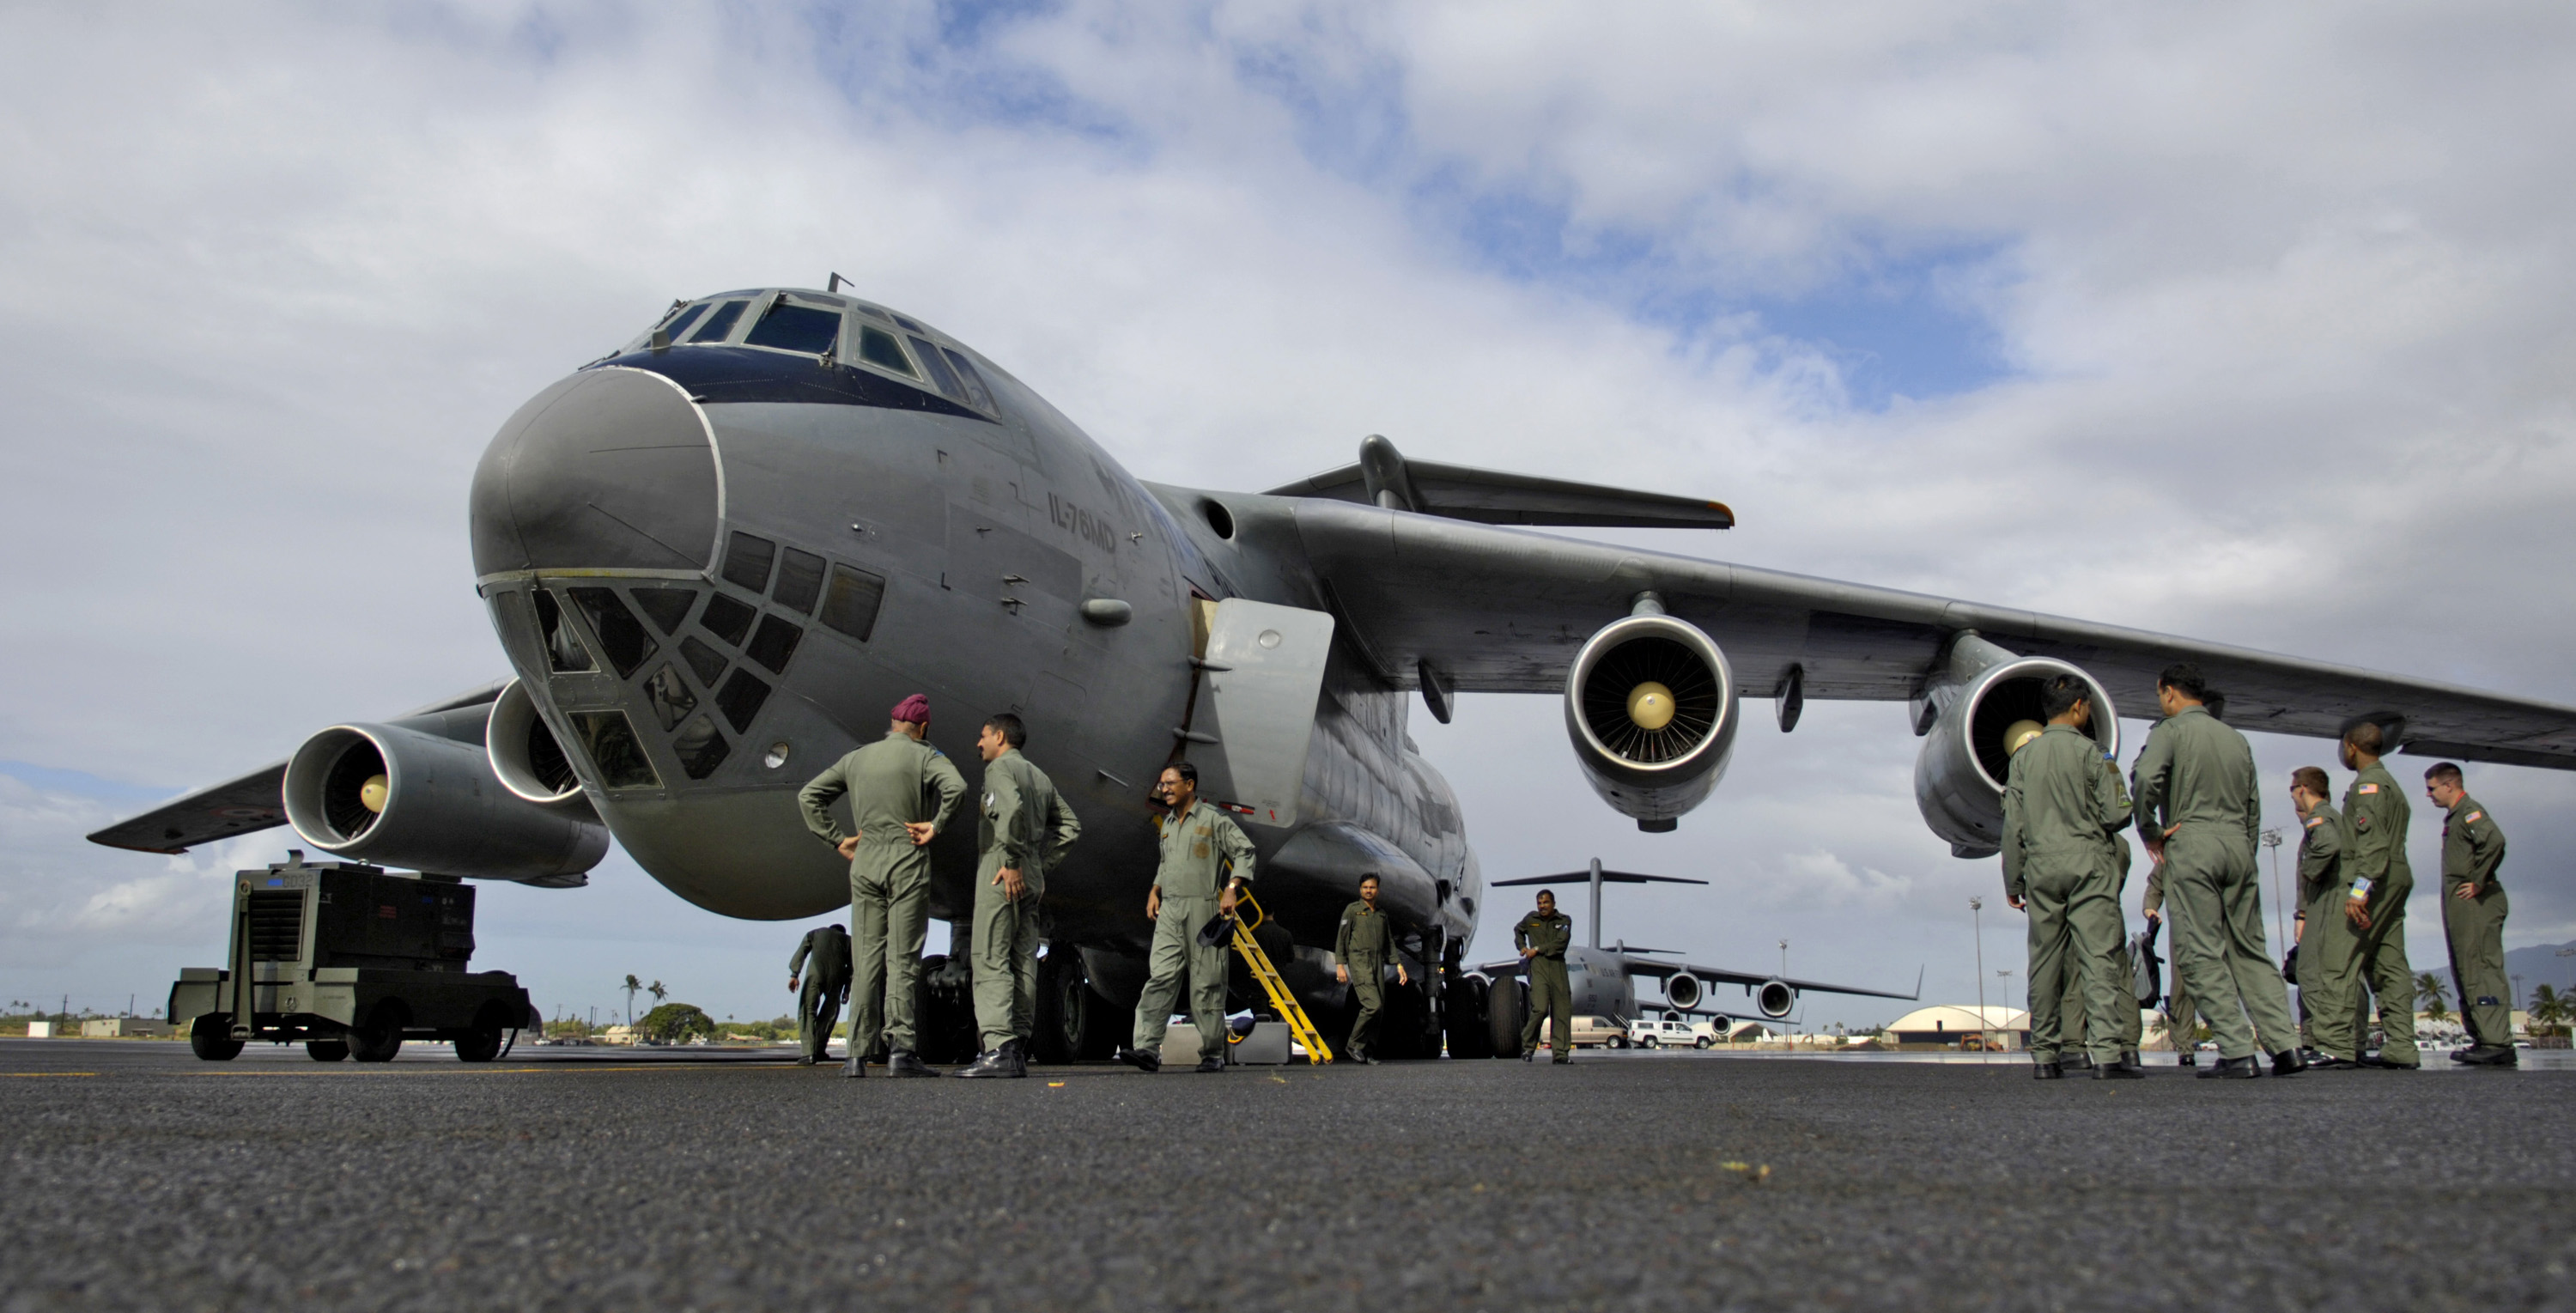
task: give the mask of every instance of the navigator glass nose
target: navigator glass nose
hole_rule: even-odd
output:
[[[477,576],[528,569],[705,569],[712,558],[719,508],[715,455],[701,411],[671,380],[649,372],[605,367],[576,374],[539,393],[506,422],[486,450],[474,477],[470,502],[472,546]]]

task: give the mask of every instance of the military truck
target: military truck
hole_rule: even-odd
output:
[[[507,971],[471,972],[475,887],[450,877],[393,872],[356,862],[305,863],[301,851],[291,851],[288,862],[237,874],[227,968],[184,968],[170,995],[168,1017],[191,1019],[190,1046],[201,1060],[230,1061],[251,1041],[302,1042],[315,1061],[390,1062],[407,1038],[448,1040],[462,1062],[489,1062],[522,1030],[539,1024],[528,994]]]

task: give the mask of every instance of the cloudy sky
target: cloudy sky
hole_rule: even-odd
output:
[[[108,1008],[160,1000],[176,967],[219,957],[225,871],[281,857],[283,830],[165,860],[87,846],[82,833],[174,793],[281,756],[313,728],[427,702],[504,670],[471,586],[464,492],[484,443],[524,397],[635,333],[675,296],[843,274],[1004,361],[1146,479],[1256,489],[1344,462],[1371,431],[1419,457],[1723,497],[1743,523],[1725,536],[1634,535],[1666,549],[2103,619],[2576,703],[2576,579],[2565,569],[2576,480],[2576,160],[2576,16],[2562,6],[1967,6],[1104,4],[1053,6],[13,6],[0,13],[0,372],[9,397],[0,536],[20,565],[0,586],[0,995]],[[1641,836],[1580,784],[1551,698],[1470,697],[1446,729],[1417,714],[1416,737],[1456,784],[1489,876],[1571,869],[1589,858],[1712,880],[1710,889],[1613,893],[1608,933],[1720,961],[1849,980],[1970,1002],[1978,987],[1969,897],[1985,894],[1988,975],[2023,962],[1994,861],[1954,861],[1915,816],[1901,709],[1820,704],[1785,738],[1758,714],[1718,797],[1671,836]],[[776,1013],[795,927],[725,921],[687,908],[617,855],[578,893],[487,887],[480,961],[520,972],[547,1010],[607,1007],[631,970],[722,1016]],[[2570,777],[2491,768],[2471,781],[2512,835],[2513,945],[2576,938]],[[2322,744],[2264,739],[2266,771],[2328,761]],[[1895,1009],[1816,998],[1809,1021],[1882,1021]],[[2418,900],[2415,960],[2440,964],[2433,908]],[[2417,868],[2437,867],[2436,820],[2418,806]]]

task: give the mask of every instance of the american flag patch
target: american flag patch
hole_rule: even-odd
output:
[[[2307,828],[2313,829],[2323,824],[2324,817],[2316,817],[2310,819],[2305,823]]]
[[[2465,818],[2466,822],[2473,823],[2483,818],[2483,811],[2474,811]]]
[[[2378,790],[2379,786],[2374,783],[2358,785],[2356,792],[2359,794],[2375,794]]]

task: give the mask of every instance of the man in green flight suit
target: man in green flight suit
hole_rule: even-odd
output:
[[[1335,951],[1337,980],[1349,985],[1361,1008],[1350,1034],[1346,1056],[1356,1064],[1376,1065],[1378,1060],[1368,1054],[1384,1003],[1383,971],[1391,961],[1396,969],[1398,986],[1409,985],[1409,976],[1396,951],[1396,939],[1392,919],[1376,905],[1381,886],[1378,875],[1363,875],[1359,887],[1359,900],[1348,905],[1342,914]]]
[[[1252,884],[1256,863],[1253,845],[1229,815],[1198,800],[1198,772],[1185,760],[1164,768],[1154,790],[1169,811],[1155,820],[1159,839],[1159,866],[1144,909],[1155,925],[1149,956],[1149,979],[1140,997],[1130,1045],[1117,1057],[1149,1074],[1158,1072],[1173,1006],[1186,978],[1190,1015],[1201,1041],[1198,1073],[1222,1073],[1226,1063],[1226,995],[1230,940],[1202,944],[1198,933],[1213,917],[1232,917],[1239,892]]]
[[[839,1011],[850,989],[851,960],[849,935],[837,924],[830,924],[808,931],[791,957],[789,991],[799,994],[798,1019],[802,1052],[797,1065],[813,1066],[824,1057]]]
[[[2036,1078],[2055,1079],[2062,1075],[2061,1049],[2069,1044],[2088,1050],[2096,1079],[2142,1079],[2144,1071],[2135,1051],[2126,1048],[2121,1009],[2136,1014],[2134,996],[2124,1002],[2115,958],[2123,950],[2118,892],[2116,833],[2130,823],[2116,772],[2084,729],[2093,711],[2084,683],[2063,674],[2048,681],[2041,694],[2047,728],[2011,756],[2003,802],[2002,864],[2008,903],[2028,911],[2032,1054]],[[2061,1001],[2068,972],[2081,982],[2089,1034],[2063,1035]]]
[[[1551,1017],[1550,1040],[1553,1064],[1569,1064],[1572,1047],[1572,1001],[1565,956],[1571,942],[1572,919],[1557,912],[1553,891],[1541,890],[1536,899],[1536,909],[1514,926],[1514,940],[1520,955],[1525,961],[1529,1013],[1520,1039],[1524,1061],[1533,1060],[1541,1019]]]
[[[1040,912],[1047,869],[1059,863],[1080,834],[1080,823],[1044,772],[1021,755],[1027,732],[1018,716],[1000,712],[983,724],[977,746],[985,764],[973,924],[973,1002],[986,1051],[954,1075],[966,1078],[1021,1078],[1027,1075],[1025,1045],[1034,1028]]]
[[[905,1078],[936,1075],[917,1055],[916,1011],[931,873],[927,843],[948,824],[966,788],[952,761],[925,741],[930,716],[926,696],[914,693],[893,708],[886,737],[848,753],[801,789],[798,800],[808,828],[849,860],[855,957],[854,1000],[844,1075],[860,1077],[881,1033],[889,1047],[888,1074]],[[855,832],[843,833],[831,811],[831,803],[846,795]]]
[[[2121,1006],[2119,1011],[2121,1051],[2135,1053],[2143,1042],[2143,1007],[2137,1000],[2137,962],[2133,960],[2128,940],[2124,938],[2112,964]],[[2083,975],[2071,970],[2062,973],[2065,984],[2061,997],[2059,1030],[2062,1040],[2073,1040],[2085,1034],[2089,1015],[2085,1002]],[[2132,868],[2132,853],[2124,836],[2110,835],[2115,875],[2113,889],[2115,900],[2124,895],[2126,878]],[[2024,720],[2007,730],[2007,757],[2046,732],[2044,724]],[[2089,1052],[2079,1047],[2068,1053],[2061,1049],[2060,1066],[2068,1070],[2090,1070],[2094,1066]],[[2111,771],[2120,816],[2129,816],[2130,798],[2116,770]],[[2119,927],[2125,933],[2126,925],[2124,916]]]
[[[2414,980],[2405,949],[2404,917],[2414,882],[2405,850],[2412,808],[2395,779],[2379,761],[2384,738],[2378,726],[2367,722],[2353,726],[2342,738],[2343,764],[2359,773],[2345,795],[2343,813],[2348,843],[2344,866],[2351,881],[2349,916],[2358,933],[2353,950],[2356,986],[2346,1007],[2352,1018],[2357,1046],[2367,1046],[2369,1014],[2362,988],[2376,997],[2383,1042],[2378,1053],[2361,1055],[2361,1066],[2415,1071],[2421,1062],[2414,1035]],[[2312,923],[2312,934],[2327,927]]]
[[[2256,851],[2260,819],[2259,789],[2251,747],[2239,732],[2206,713],[2206,684],[2196,665],[2181,662],[2160,673],[2157,692],[2164,719],[2152,729],[2135,768],[2134,812],[2151,859],[2168,865],[2164,892],[2175,930],[2173,959],[2178,975],[2206,1016],[2220,1049],[2220,1061],[2200,1072],[2200,1077],[2251,1078],[2258,1076],[2257,1039],[2273,1046],[2273,1074],[2291,1076],[2304,1069],[2283,978],[2269,958],[2261,917]]]
[[[2178,1065],[2188,1067],[2197,1065],[2195,1046],[2199,1015],[2177,969],[2172,966],[2175,956],[2172,937],[2166,943],[2167,970],[2165,983],[2167,988],[2164,1004],[2165,1026],[2169,1045],[2176,1052]],[[2142,914],[2152,923],[2169,927],[2170,923],[2164,912],[2164,888],[2166,868],[2161,861],[2151,865],[2142,897]]]
[[[2294,949],[2300,1001],[2307,1015],[2310,1044],[2318,1056],[2308,1063],[2319,1070],[2358,1066],[2360,1053],[2353,993],[2358,987],[2358,939],[2345,856],[2349,843],[2341,815],[2328,803],[2330,780],[2320,767],[2302,767],[2293,772],[2290,793],[2302,826],[2298,863],[2302,929]]]
[[[2509,1067],[2518,1065],[2510,1031],[2511,992],[2505,967],[2502,935],[2509,904],[2497,876],[2506,851],[2506,838],[2483,806],[2466,793],[2460,766],[2442,761],[2427,772],[2427,793],[2445,811],[2442,906],[2453,980],[2461,996],[2463,1020],[2475,1044],[2470,1049],[2453,1054],[2453,1060],[2471,1065]]]

